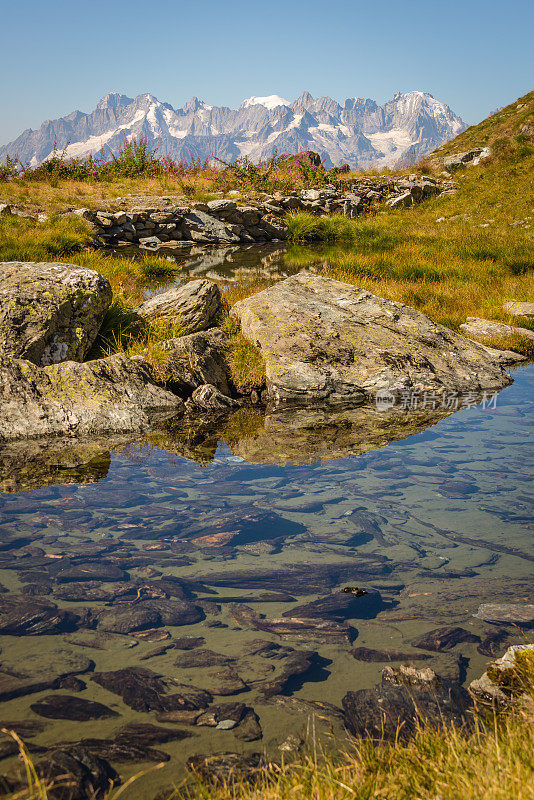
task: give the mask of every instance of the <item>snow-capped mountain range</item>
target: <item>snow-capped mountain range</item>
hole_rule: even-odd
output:
[[[126,138],[146,136],[159,155],[168,155],[177,160],[216,156],[228,162],[245,155],[255,161],[270,157],[275,150],[280,154],[312,150],[318,152],[328,166],[348,163],[351,167],[388,166],[411,163],[455,136],[467,127],[449,107],[425,92],[413,91],[404,94],[398,93],[381,107],[371,99],[349,98],[341,105],[330,97],[314,98],[305,91],[293,103],[277,95],[248,98],[236,109],[212,106],[194,97],[179,110],[149,94],[142,94],[133,99],[113,91],[100,100],[95,110],[88,114],[76,110],[64,118],[44,122],[38,130],[26,130],[14,141],[0,148],[0,163],[8,154],[34,166],[49,158],[54,148],[72,158],[118,151]]]

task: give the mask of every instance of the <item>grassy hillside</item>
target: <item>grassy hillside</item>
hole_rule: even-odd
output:
[[[534,122],[534,91],[531,91],[506,107],[497,111],[478,124],[470,127],[454,139],[446,143],[436,150],[424,161],[428,163],[437,163],[441,159],[453,153],[466,151],[472,148],[482,146],[499,146],[499,142],[508,142],[515,137],[526,136],[521,130],[526,126],[532,126]]]

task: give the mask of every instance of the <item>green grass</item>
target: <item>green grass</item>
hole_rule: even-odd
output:
[[[326,217],[320,217],[304,212],[296,212],[288,215],[286,221],[290,240],[300,242],[309,242],[316,241],[320,242],[349,241],[353,240],[355,235],[355,225],[351,220],[341,215],[336,214]]]
[[[469,128],[453,140],[446,143],[436,150],[422,162],[430,166],[437,164],[442,158],[454,153],[466,151],[472,148],[482,146],[496,146],[497,155],[505,147],[513,146],[517,143],[520,148],[528,144],[528,141],[521,132],[522,128],[526,125],[531,124],[534,111],[534,92],[533,90],[496,113],[488,117],[480,123]],[[514,137],[522,137],[517,141]],[[518,154],[521,158],[521,149]]]
[[[118,257],[104,250],[91,248],[93,234],[88,224],[82,219],[74,215],[65,216],[53,215],[42,224],[35,219],[12,216],[0,217],[0,261],[63,261],[96,270],[110,281],[115,296],[122,297],[123,303],[133,307],[143,299],[147,286],[173,282],[177,267],[174,263],[155,256],[145,255],[134,258]]]

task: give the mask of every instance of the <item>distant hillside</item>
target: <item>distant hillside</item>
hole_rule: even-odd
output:
[[[424,159],[425,163],[436,165],[446,157],[454,153],[467,151],[473,148],[489,146],[493,148],[497,154],[510,148],[514,143],[519,146],[530,143],[534,134],[534,90],[494,113],[476,125],[471,126],[449,141],[440,146]]]

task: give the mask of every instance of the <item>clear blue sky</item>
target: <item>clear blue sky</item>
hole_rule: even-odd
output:
[[[147,91],[177,107],[194,94],[211,104],[235,107],[247,96],[277,93],[292,101],[305,88],[315,96],[328,95],[342,101],[347,97],[366,96],[383,103],[398,90],[424,89],[447,103],[470,124],[534,88],[534,4],[532,0],[339,0],[157,0],[0,0],[0,144],[11,140],[28,127],[37,128],[44,120],[66,115],[73,110],[92,111],[98,99],[112,89],[133,96]]]

